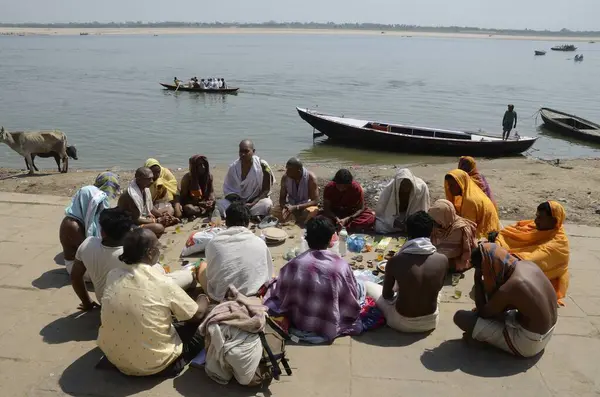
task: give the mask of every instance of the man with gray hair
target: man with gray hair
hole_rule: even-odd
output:
[[[276,216],[283,222],[287,222],[293,218],[300,223],[304,223],[313,217],[318,214],[318,210],[319,191],[316,176],[305,168],[299,159],[292,157],[286,162],[286,173],[282,176],[279,201],[279,206],[275,211]]]

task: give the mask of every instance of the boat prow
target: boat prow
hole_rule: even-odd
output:
[[[409,153],[421,153],[443,155],[471,155],[497,157],[517,155],[531,148],[536,141],[538,137],[520,137],[516,139],[504,140],[500,137],[462,131],[390,123],[374,122],[362,119],[332,116],[304,108],[296,107],[299,116],[321,134],[326,136],[334,141],[354,146]]]

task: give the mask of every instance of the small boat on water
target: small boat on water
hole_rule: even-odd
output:
[[[367,147],[384,150],[411,153],[422,153],[442,155],[467,155],[499,157],[517,155],[531,148],[536,141],[538,137],[521,137],[504,141],[501,137],[461,131],[376,122],[365,120],[327,115],[303,108],[297,108],[300,117],[319,132],[315,137],[325,135],[335,142],[356,146],[360,148]]]
[[[576,49],[578,48],[574,45],[570,44],[564,44],[566,45],[561,45],[552,47],[551,50],[556,51],[563,51],[570,52],[578,50]]]
[[[546,128],[550,130],[565,136],[593,142],[600,143],[600,125],[577,116],[560,111],[548,108],[540,108],[540,114]]]
[[[173,84],[159,83],[163,87],[168,90],[175,91],[193,92],[204,93],[211,93],[230,94],[234,94],[239,91],[239,87],[230,87],[218,89],[210,88],[204,88],[188,87],[182,84],[179,85],[179,87]]]
[[[541,56],[546,55],[546,51],[536,50],[535,51],[535,55],[537,56]]]
[[[583,58],[583,54],[579,54],[574,57],[574,61],[579,62],[583,61],[584,57]]]

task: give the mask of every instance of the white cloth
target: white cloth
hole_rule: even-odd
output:
[[[418,255],[431,255],[437,251],[436,247],[432,244],[430,238],[426,238],[418,238],[406,241],[400,249],[399,253],[413,254]]]
[[[134,202],[136,206],[140,213],[140,216],[146,217],[151,215],[153,206],[151,193],[149,188],[145,188],[145,199],[144,201],[144,195],[141,190],[134,179],[130,184],[127,190],[128,194]]]
[[[300,180],[297,184],[292,178],[286,177],[287,202],[292,205],[297,205],[306,203],[310,201],[309,192],[309,173],[307,169],[303,167],[302,175]]]
[[[394,226],[394,221],[400,216],[402,216],[401,221],[405,222],[408,217],[414,213],[420,211],[428,211],[430,204],[429,188],[421,178],[415,177],[409,169],[400,169],[395,176],[384,188],[380,196],[376,209],[376,214],[375,231],[379,233],[392,233],[400,230]],[[410,195],[409,202],[406,212],[400,214],[399,209],[399,189],[401,184],[404,179],[409,179],[413,187]]]
[[[510,310],[507,314],[504,322],[493,320],[478,318],[475,326],[473,330],[472,337],[476,340],[488,343],[509,353],[517,356],[528,357],[532,357],[543,351],[551,338],[556,324],[545,334],[541,335],[527,330],[516,320],[517,310]]]
[[[173,281],[176,285],[185,290],[192,287],[196,285],[196,283],[191,269],[187,266],[181,269],[167,273],[162,264],[156,264],[152,266],[152,267],[160,272],[167,277]],[[193,266],[192,264],[188,266]]]
[[[250,201],[259,196],[262,190],[263,182],[263,166],[268,169],[270,169],[268,163],[257,156],[253,156],[252,165],[245,179],[242,179],[242,167],[241,160],[238,159],[231,164],[226,175],[223,186],[224,195],[227,196],[231,194],[238,195],[243,201]],[[270,174],[272,187],[274,183],[274,177],[272,171]]]
[[[412,333],[427,332],[436,328],[439,321],[439,304],[441,296],[441,290],[438,294],[436,311],[431,314],[412,318],[403,316],[396,310],[396,300],[391,302],[384,299],[382,295],[383,286],[367,281],[365,285],[367,295],[374,299],[378,308],[383,312],[387,325],[396,330],[401,332]]]
[[[269,215],[273,206],[273,202],[272,199],[267,197],[258,201],[255,205],[250,208],[250,212],[251,216],[264,216]],[[225,217],[226,210],[231,204],[230,200],[224,199],[220,199],[216,201],[216,206],[219,210],[223,217]]]
[[[252,334],[229,325],[213,324],[208,327],[208,332],[210,336],[210,344],[207,351],[205,369],[207,375],[218,383],[222,384],[226,384],[234,377],[240,385],[248,385],[253,379],[259,364],[262,357],[263,348],[262,343],[258,334]]]
[[[69,275],[72,273],[72,268],[74,264],[75,261],[74,260],[70,260],[64,259],[65,268]],[[87,282],[91,282],[91,280],[87,271],[86,271],[84,275],[84,281]]]
[[[222,80],[219,80],[218,83],[218,87],[219,89],[223,88],[223,84]]]
[[[88,237],[78,248],[75,258],[83,263],[86,269],[86,273],[94,286],[94,290],[98,302],[101,302],[105,290],[108,273],[112,270],[118,268],[125,269],[129,266],[119,260],[119,256],[123,253],[123,247],[107,247],[102,244],[102,239],[98,237]]]
[[[236,287],[241,294],[251,296],[257,293],[261,286],[271,279],[273,275],[273,264],[270,252],[264,241],[245,227],[231,227],[219,233],[207,246],[205,251],[207,263],[206,275],[207,279],[207,294],[214,300],[222,302],[230,284]]]

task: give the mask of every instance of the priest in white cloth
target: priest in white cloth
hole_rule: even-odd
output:
[[[232,202],[239,201],[243,202],[249,209],[252,217],[263,217],[269,214],[273,205],[270,195],[271,189],[275,180],[272,172],[267,162],[255,155],[255,150],[253,142],[249,140],[245,140],[239,143],[239,158],[230,167],[225,178],[223,187],[225,198],[217,201],[216,205],[222,217],[225,215],[227,209]]]
[[[430,206],[430,199],[428,186],[421,178],[415,177],[409,169],[400,169],[395,176],[382,191],[376,209],[376,213],[375,232],[383,234],[401,232],[406,231],[406,221],[410,215],[420,211],[427,212]]]

